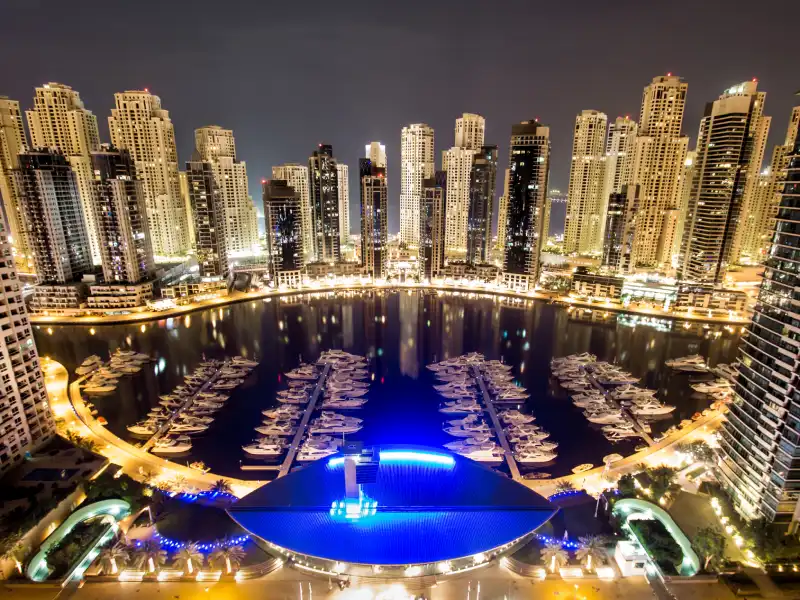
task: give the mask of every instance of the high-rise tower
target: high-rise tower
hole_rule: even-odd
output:
[[[28,247],[23,218],[20,211],[20,200],[13,182],[13,170],[19,168],[19,154],[28,151],[29,148],[18,101],[11,100],[4,96],[0,96],[0,198],[7,222],[6,235],[11,237],[11,245],[14,254],[15,262],[27,272],[32,271],[33,263]]]
[[[263,195],[266,237],[272,275],[277,285],[299,283],[304,265],[303,251],[302,204],[300,195],[284,180],[273,180],[263,182]]]
[[[467,251],[466,260],[471,264],[485,263],[489,260],[492,225],[492,211],[496,180],[498,153],[497,146],[482,146],[474,157],[471,174],[469,196],[467,242]]]
[[[94,264],[100,264],[100,252],[92,202],[93,197],[91,152],[99,150],[99,136],[96,116],[85,108],[78,92],[63,84],[51,82],[35,89],[34,108],[26,112],[33,148],[56,149],[65,155],[74,170],[87,232],[92,257]]]
[[[196,149],[200,159],[211,163],[222,199],[225,215],[226,241],[226,252],[228,256],[247,255],[257,251],[259,245],[257,215],[255,207],[249,196],[246,163],[237,159],[234,135],[233,131],[212,125],[195,130]]]
[[[50,412],[48,400],[35,342],[26,311],[21,284],[18,279],[12,259],[12,250],[4,224],[0,218],[0,276],[4,286],[0,286],[0,322],[4,331],[0,338],[0,384],[0,422],[4,423],[0,431],[0,476],[24,460],[26,453],[40,446],[55,434],[54,421]]]
[[[707,104],[698,135],[696,162],[681,246],[681,277],[687,281],[722,283],[727,266],[737,262],[745,206],[753,203],[752,197],[757,190],[757,180],[763,154],[763,147],[769,122],[762,114],[765,93],[757,91],[757,82],[744,82],[727,90],[715,101]]]
[[[362,158],[359,162],[361,197],[361,258],[366,274],[375,278],[383,278],[387,276],[388,242],[388,192],[386,174],[386,168],[375,166],[369,158]]]
[[[337,163],[338,203],[340,245],[345,245],[349,243],[350,237],[350,219],[349,196],[349,169],[347,165]]]
[[[506,240],[507,206],[510,171],[509,169],[505,169],[504,175],[503,192],[499,199],[498,206],[497,232],[496,239],[496,249],[502,252],[504,248]]]
[[[484,117],[471,113],[464,113],[461,117],[456,120],[455,129],[455,147],[479,151],[484,144],[485,124]]]
[[[400,204],[400,241],[415,247],[419,242],[419,226],[420,199],[422,194],[423,180],[433,177],[434,169],[434,130],[425,123],[407,125],[401,131],[401,181]]]
[[[286,181],[288,186],[295,190],[299,195],[301,203],[303,238],[303,249],[304,263],[314,262],[314,245],[311,210],[309,187],[309,172],[307,166],[294,163],[286,163],[282,165],[272,167],[272,179]]]
[[[127,91],[115,94],[115,106],[109,118],[109,128],[112,142],[115,147],[129,151],[135,163],[137,171],[144,185],[148,223],[152,238],[153,253],[158,257],[184,256],[189,248],[187,213],[182,200],[178,171],[178,159],[173,125],[168,112],[162,108],[160,98],[144,91]]]
[[[152,278],[155,270],[149,228],[147,223],[143,184],[137,175],[134,163],[128,152],[105,145],[101,150],[92,154],[94,178],[94,195],[93,204],[105,283],[137,283]]]
[[[80,280],[83,274],[90,272],[92,268],[92,258],[82,210],[82,203],[74,171],[67,156],[55,150],[34,150],[19,155],[19,169],[14,171],[16,185],[20,196],[22,213],[39,283],[71,283]]]
[[[420,278],[429,280],[439,275],[444,266],[445,252],[446,192],[446,171],[436,171],[435,177],[423,180],[423,192],[420,210],[420,236],[418,260],[420,271]]]
[[[739,511],[748,519],[761,518],[788,526],[791,531],[796,531],[800,513],[798,502],[800,495],[794,482],[800,479],[797,458],[800,454],[800,436],[798,432],[798,398],[797,375],[800,358],[800,344],[795,325],[800,319],[800,311],[796,299],[796,291],[800,285],[797,269],[799,237],[795,226],[800,219],[800,136],[795,135],[790,152],[774,232],[773,242],[765,266],[765,273],[752,320],[739,348],[741,361],[735,389],[736,399],[729,406],[729,412],[721,430],[720,445],[722,459],[719,463],[721,480]]]
[[[638,130],[635,143],[632,183],[639,185],[639,212],[633,239],[632,256],[632,265],[653,266],[671,263],[681,186],[681,177],[689,139],[680,135],[688,85],[675,75],[668,74],[654,78],[644,90]]]
[[[312,233],[314,244],[314,260],[319,262],[334,263],[340,260],[339,200],[338,193],[338,176],[337,163],[332,154],[332,146],[321,143],[309,159],[309,190],[311,209]]]
[[[599,211],[601,223],[604,222],[607,214],[610,195],[622,193],[627,185],[631,183],[633,176],[633,165],[635,150],[635,141],[638,125],[635,121],[627,117],[617,117],[613,123],[609,123],[605,149],[604,182]],[[604,229],[599,236],[604,239]]]
[[[565,227],[564,252],[584,254],[598,252],[602,249],[602,237],[604,210],[603,193],[605,184],[604,175],[607,116],[603,113],[595,110],[584,110],[576,117],[572,152]]]
[[[225,212],[222,193],[218,185],[213,163],[207,161],[195,160],[186,163],[187,182],[194,220],[196,254],[201,277],[212,279],[227,279],[229,269],[227,253]]]
[[[512,126],[509,163],[510,178],[508,188],[505,249],[503,270],[505,284],[511,288],[523,290],[533,289],[539,278],[541,248],[544,242],[545,201],[548,185],[550,150],[549,128],[533,120]]]

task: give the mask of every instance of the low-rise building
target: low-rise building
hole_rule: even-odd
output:
[[[145,306],[153,297],[153,282],[141,282],[136,284],[98,284],[89,286],[89,295],[86,299],[86,305],[89,310],[102,310],[100,311],[127,309]]]
[[[82,283],[47,283],[36,285],[29,306],[30,313],[71,314],[84,310],[87,291],[87,286]]]
[[[572,291],[581,296],[591,299],[607,299],[615,302],[619,302],[622,294],[623,278],[607,275],[602,275],[590,273],[584,268],[578,268],[572,278]]]
[[[193,302],[227,295],[227,282],[222,280],[202,281],[197,280],[193,281],[185,281],[169,286],[162,287],[161,292],[162,298],[171,300],[176,304],[187,304]]]
[[[690,309],[707,310],[713,313],[744,313],[747,305],[747,295],[744,291],[726,289],[711,285],[689,284],[680,284],[678,288],[676,306],[677,310],[685,311]]]
[[[459,279],[475,279],[485,281],[495,281],[499,274],[499,268],[494,265],[486,263],[476,264],[470,264],[464,261],[449,261],[442,270],[442,276],[446,278]]]
[[[328,277],[338,277],[359,276],[363,275],[363,268],[361,264],[356,262],[337,262],[332,264],[324,262],[315,262],[306,264],[306,271],[308,276],[312,279]]]

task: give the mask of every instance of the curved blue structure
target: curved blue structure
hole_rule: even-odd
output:
[[[418,565],[478,556],[509,545],[531,534],[555,514],[556,508],[530,489],[490,469],[468,459],[439,450],[407,447],[387,446],[380,449],[380,460],[359,472],[358,498],[346,501],[344,456],[321,460],[261,487],[227,510],[240,525],[257,537],[292,553],[324,560],[363,565]]]

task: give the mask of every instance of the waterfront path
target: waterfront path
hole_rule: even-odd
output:
[[[57,362],[49,359],[43,359],[43,367],[47,391],[54,416],[65,421],[64,426],[81,436],[96,443],[99,454],[109,459],[111,463],[120,466],[123,472],[134,479],[141,481],[145,479],[145,473],[151,473],[157,480],[168,481],[179,476],[186,479],[185,491],[202,491],[208,489],[219,479],[225,479],[230,484],[234,494],[240,497],[261,486],[264,482],[243,480],[220,476],[209,472],[205,473],[158,457],[135,446],[120,438],[98,423],[86,406],[79,389],[79,380],[73,382],[67,386],[68,378],[67,370]]]
[[[326,379],[329,374],[331,368],[331,364],[326,364],[320,376],[295,434],[286,457],[281,466],[278,477],[283,477],[289,473],[307,429],[311,416],[315,409],[318,400],[324,389]]]
[[[592,373],[584,368],[583,370],[587,378],[592,385],[603,394],[606,401],[612,404],[632,425],[634,429],[645,442],[650,446],[655,445],[655,441],[643,428],[641,424],[638,420],[628,409],[621,406],[618,401],[608,394],[607,390],[599,383]]]
[[[490,294],[520,301],[531,300],[558,302],[570,307],[614,313],[633,314],[649,317],[726,325],[745,325],[750,321],[746,315],[735,315],[709,316],[700,312],[666,312],[657,308],[643,307],[624,307],[619,304],[583,301],[567,296],[558,296],[536,292],[518,292],[502,288],[494,284],[477,283],[461,285],[453,283],[435,283],[431,284],[412,282],[372,283],[359,283],[350,281],[325,284],[305,285],[299,289],[289,290],[264,289],[247,292],[241,292],[177,306],[166,310],[156,311],[142,307],[133,309],[129,314],[76,316],[36,314],[29,314],[29,321],[36,325],[73,325],[96,326],[132,323],[166,319],[198,311],[237,303],[305,294],[326,293],[341,291],[356,291],[377,289],[390,290],[407,290],[411,289],[432,290],[470,294]]]
[[[519,481],[522,477],[506,436],[493,405],[491,397],[487,389],[481,373],[479,367],[473,365],[472,369],[474,378],[478,384],[481,391],[486,409],[490,416],[495,430],[496,435],[504,452],[505,459],[509,468],[512,479]]]

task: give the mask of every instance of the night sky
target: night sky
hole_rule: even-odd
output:
[[[271,175],[271,166],[284,162],[304,162],[320,141],[332,144],[336,158],[350,166],[351,223],[354,233],[358,226],[357,162],[367,142],[377,139],[387,145],[390,188],[390,233],[399,230],[400,129],[406,124],[424,121],[435,128],[438,168],[442,150],[452,145],[454,121],[463,112],[476,112],[486,117],[486,142],[500,146],[501,168],[505,168],[511,124],[534,116],[550,126],[553,149],[550,186],[566,190],[574,116],[582,109],[599,109],[612,119],[626,113],[638,119],[642,89],[655,76],[671,71],[689,82],[684,131],[693,149],[704,105],[734,83],[757,77],[768,94],[765,113],[774,117],[765,159],[782,139],[800,81],[797,43],[800,3],[794,0],[665,2],[491,1],[316,2],[222,1],[4,0],[0,9],[0,92],[31,108],[34,87],[53,80],[73,86],[98,118],[102,141],[108,141],[107,121],[116,91],[147,88],[160,97],[174,122],[181,164],[191,157],[194,128],[213,123],[234,130],[239,158],[247,162],[251,194],[261,212],[260,179]]]

